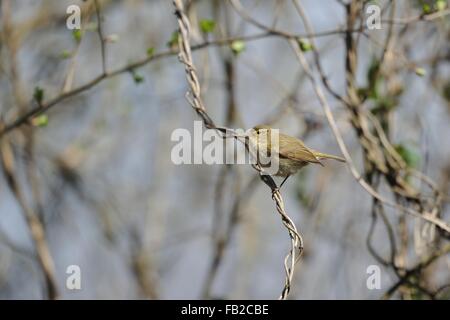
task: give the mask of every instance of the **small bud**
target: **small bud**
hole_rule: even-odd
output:
[[[148,57],[152,57],[154,55],[154,51],[155,51],[154,47],[149,47],[147,50],[147,55]]]
[[[435,4],[436,10],[438,11],[442,11],[446,9],[447,7],[447,1],[445,0],[437,0]]]
[[[38,104],[42,104],[44,96],[44,89],[43,89],[39,87],[35,87],[35,88],[34,92],[33,97],[36,101]]]
[[[144,77],[133,70],[131,73],[132,73],[132,75],[133,79],[136,84],[140,84],[140,83],[144,82],[145,78]]]
[[[167,43],[167,47],[169,47],[171,49],[176,48],[178,45],[179,33],[178,31],[174,31],[171,36],[170,40]]]
[[[232,42],[230,46],[233,53],[237,55],[245,50],[245,42],[244,42],[240,40],[236,40]]]
[[[72,35],[74,39],[76,42],[80,42],[82,38],[82,33],[81,29],[75,29],[74,31],[73,29]]]
[[[313,46],[310,42],[309,40],[305,39],[299,39],[298,41],[300,48],[303,52],[307,52],[313,50]]]
[[[38,116],[33,118],[31,121],[33,126],[40,127],[44,127],[48,125],[49,121],[48,116],[44,114]]]
[[[63,50],[60,55],[61,58],[63,59],[67,59],[71,57],[72,55],[72,53],[71,52],[67,50]]]
[[[417,67],[416,69],[415,67],[415,72],[418,76],[422,77],[426,75],[426,70],[423,68]]]
[[[216,24],[214,20],[204,19],[202,20],[200,20],[199,25],[202,32],[206,33],[210,33],[214,31]]]

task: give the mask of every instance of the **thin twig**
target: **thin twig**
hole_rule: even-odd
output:
[[[38,262],[43,272],[47,288],[48,298],[53,300],[58,298],[58,292],[53,260],[46,240],[44,227],[35,211],[28,205],[22,190],[16,177],[14,155],[10,143],[7,139],[1,139],[0,144],[1,162],[2,168],[9,186],[11,190],[16,198],[24,213],[27,224],[36,249]]]
[[[103,34],[102,25],[102,20],[100,8],[98,1],[99,0],[94,0],[96,14],[97,20],[97,32],[99,37],[101,49],[102,72],[102,73],[107,75],[106,60],[106,54],[105,39]]]

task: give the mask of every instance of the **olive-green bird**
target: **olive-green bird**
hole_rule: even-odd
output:
[[[277,176],[286,177],[280,185],[280,189],[290,175],[297,173],[302,168],[310,163],[315,163],[323,166],[321,160],[328,159],[336,160],[341,162],[345,162],[345,158],[316,151],[307,147],[301,140],[285,134],[279,133],[279,145],[278,152],[273,148],[271,140],[271,127],[264,125],[257,125],[250,131],[249,138],[250,148],[254,150],[258,150],[257,157],[256,157],[259,164],[259,154],[261,148],[266,147],[267,149],[266,154],[276,153],[271,159],[277,161],[278,161],[278,171],[273,175]]]

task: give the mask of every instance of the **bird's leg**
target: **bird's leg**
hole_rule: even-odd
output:
[[[280,185],[279,188],[280,190],[282,186],[290,176],[291,175],[287,175]]]

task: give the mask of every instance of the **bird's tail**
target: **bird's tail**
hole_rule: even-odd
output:
[[[337,156],[323,153],[314,151],[314,155],[318,158],[320,159],[318,160],[325,159],[333,159],[342,162],[346,162],[346,160],[344,158]]]

